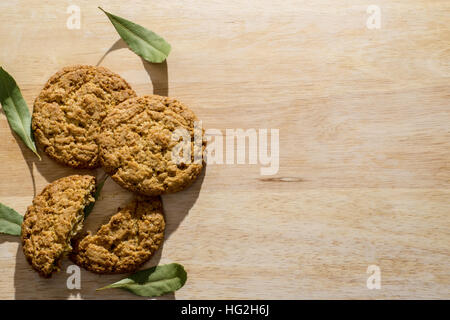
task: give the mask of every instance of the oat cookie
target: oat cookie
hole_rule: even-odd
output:
[[[58,72],[50,78],[35,101],[32,119],[32,128],[37,142],[50,157],[63,164],[76,168],[94,168],[99,166],[98,155],[98,146],[96,142],[96,137],[100,129],[101,122],[111,108],[131,97],[137,96],[127,82],[118,75],[105,68],[81,65],[67,67]]]
[[[49,277],[60,268],[60,262],[63,256],[71,250],[70,240],[75,234],[81,230],[84,217],[84,208],[89,204],[94,201],[93,194],[95,191],[95,178],[88,175],[72,175],[55,181],[45,187],[41,193],[34,198],[32,205],[28,207],[22,226],[22,243],[24,255],[32,267],[43,277]]]
[[[119,208],[118,212],[110,218],[109,222],[101,227],[95,235],[88,234],[82,237],[78,237],[72,241],[73,251],[69,258],[78,265],[96,273],[105,274],[121,273],[132,272],[144,263],[149,260],[162,243],[164,236],[165,223],[163,214],[162,203],[160,197],[152,197],[150,198],[136,198],[122,209]]]
[[[198,128],[194,129],[194,122],[198,121],[194,113],[179,101],[172,98],[153,95],[149,95],[130,99],[122,103],[111,111],[104,120],[99,135],[100,161],[106,172],[120,185],[124,188],[143,195],[151,196],[180,191],[192,183],[201,172],[203,164],[201,160],[196,162],[194,155],[197,154],[197,159],[201,159],[201,155],[205,147],[202,130]],[[191,136],[191,159],[190,163],[176,163],[172,158],[172,151],[179,142],[172,140],[172,135],[176,129],[185,129]],[[200,142],[194,148],[194,130],[196,135],[200,137]]]

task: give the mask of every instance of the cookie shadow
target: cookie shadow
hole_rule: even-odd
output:
[[[40,174],[49,183],[66,176],[78,174],[89,174],[97,177],[104,170],[98,169],[76,169],[65,166],[48,157],[43,150],[37,145],[37,149],[41,159],[38,158],[22,141],[15,133],[12,134],[20,148],[23,158],[27,165],[30,175],[33,187],[33,197],[42,190],[37,190],[35,174],[34,170],[37,170]]]
[[[91,175],[100,178],[104,172],[101,168],[91,169],[79,169],[71,168],[67,166],[61,164],[47,156],[41,149],[40,154],[42,160],[39,161],[38,159],[33,160],[34,166],[41,176],[44,177],[47,182],[50,183],[60,178],[72,175]],[[38,193],[42,190],[38,190],[37,189]]]
[[[46,279],[39,276],[37,272],[34,271],[28,263],[23,253],[20,241],[19,240],[16,256],[16,261],[14,277],[15,299],[18,300],[52,299],[66,299],[70,297],[70,294],[66,286],[66,280],[67,276],[62,272],[55,274],[52,278]]]
[[[162,198],[165,215],[166,222],[165,241],[169,239],[171,235],[179,226],[186,217],[191,209],[193,207],[199,196],[202,185],[205,177],[206,171],[206,163],[201,172],[197,178],[191,186],[179,192],[171,194],[163,195]]]
[[[163,206],[166,225],[164,239],[162,245],[152,258],[140,268],[140,270],[152,267],[158,265],[161,259],[164,245],[174,231],[178,228],[198,199],[205,176],[206,172],[206,162],[200,174],[192,185],[182,191],[175,193],[161,196],[163,202]],[[171,293],[158,297],[151,299],[164,300],[176,300],[176,293]],[[172,262],[177,262],[175,261],[169,261]]]

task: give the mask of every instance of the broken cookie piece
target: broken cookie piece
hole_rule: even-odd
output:
[[[165,225],[161,198],[159,197],[138,197],[133,200],[123,208],[119,208],[118,212],[112,216],[107,224],[101,226],[95,235],[88,234],[81,237],[74,238],[72,241],[73,250],[69,258],[75,263],[94,273],[105,274],[111,274],[133,272],[149,259],[158,249],[163,241]]]
[[[32,205],[28,207],[22,226],[22,243],[24,255],[32,267],[43,277],[49,277],[55,272],[59,271],[61,259],[72,250],[70,243],[72,238],[82,229],[82,224],[84,220],[84,208],[96,200],[93,196],[96,186],[96,182],[95,177],[88,175],[73,175],[56,180],[43,189],[41,193],[34,198]]]

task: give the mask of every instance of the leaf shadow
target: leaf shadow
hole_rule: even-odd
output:
[[[20,236],[11,235],[0,233],[0,244],[5,243],[11,242],[9,243],[11,243],[15,242],[20,243],[21,240]]]
[[[168,96],[169,92],[168,81],[168,69],[167,60],[161,63],[151,63],[141,58],[144,67],[151,80],[153,88],[153,94],[163,96]]]
[[[168,67],[167,60],[161,63],[151,63],[141,58],[142,63],[152,83],[153,89],[153,94],[163,96],[168,96],[169,92],[168,77]],[[99,60],[95,66],[100,66],[108,54],[114,51],[126,48],[128,48],[127,44],[120,38],[114,42],[114,43],[103,55]]]
[[[103,55],[97,63],[96,65],[97,67],[101,64],[108,54],[114,51],[125,48],[128,48],[127,44],[120,38],[103,54]]]
[[[15,140],[21,151],[23,158],[27,165],[30,175],[32,181],[33,189],[33,197],[37,196],[36,195],[36,183],[34,174],[33,169],[33,163],[37,161],[38,162],[40,161],[39,160],[35,154],[26,146],[22,140],[12,129],[11,132]],[[39,154],[42,159],[42,155],[40,152]]]

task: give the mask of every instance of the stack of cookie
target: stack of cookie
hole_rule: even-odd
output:
[[[107,224],[101,226],[95,235],[89,234],[80,235],[84,218],[84,209],[95,200],[95,178],[88,175],[76,175],[63,178],[53,182],[36,197],[25,215],[22,230],[23,251],[28,261],[39,274],[47,278],[60,269],[61,259],[67,254],[77,264],[95,273],[117,273],[132,272],[148,260],[159,247],[163,240],[165,224],[160,195],[179,191],[190,185],[200,173],[203,165],[201,161],[194,161],[194,157],[203,152],[205,145],[201,132],[201,148],[194,147],[194,138],[198,131],[195,125],[197,118],[189,108],[175,99],[153,95],[138,97],[128,83],[118,75],[102,67],[84,66],[72,66],[65,68],[51,77],[35,101],[32,122],[32,128],[37,142],[50,157],[60,163],[75,168],[93,169],[101,166],[120,186],[136,194],[132,202],[112,216]],[[172,137],[179,128],[191,136],[190,160],[182,161],[172,158],[179,141]]]

